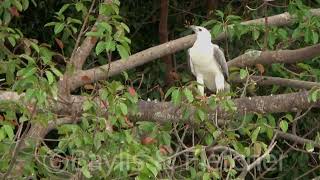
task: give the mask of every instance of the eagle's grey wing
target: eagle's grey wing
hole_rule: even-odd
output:
[[[227,80],[229,76],[228,67],[223,51],[218,47],[220,46],[214,45],[213,46],[213,53],[214,57],[219,65],[220,65],[222,72],[226,80]]]
[[[188,49],[187,56],[187,61],[190,69],[193,74],[195,75],[195,73],[192,61],[190,55],[190,49]]]

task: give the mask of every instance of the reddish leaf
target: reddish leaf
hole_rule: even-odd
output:
[[[12,7],[8,9],[10,10],[9,11],[12,16],[19,17],[20,15],[17,9],[15,8],[17,7]]]
[[[55,40],[60,49],[63,49],[64,48],[64,44],[63,43],[60,39],[56,38],[55,39]]]
[[[156,142],[156,140],[154,138],[150,137],[145,137],[141,139],[141,143],[144,145],[152,144]]]
[[[265,69],[263,65],[261,64],[257,64],[255,65],[258,70],[259,71],[261,75],[265,72]]]
[[[18,120],[13,120],[9,122],[14,126],[18,126],[19,125],[17,121]]]
[[[128,90],[128,91],[131,96],[135,96],[136,94],[136,92],[134,88],[133,87],[129,87]]]
[[[159,149],[161,154],[165,155],[170,154],[174,153],[173,152],[172,148],[168,146],[164,145],[160,145]]]
[[[174,71],[172,71],[169,73],[171,78],[174,80],[179,80],[180,78],[179,74]]]
[[[90,82],[91,80],[91,78],[85,75],[81,77],[81,80],[85,82]]]
[[[127,125],[129,125],[127,126],[131,128],[132,126],[133,128],[133,123],[129,120],[127,116],[125,116],[125,118],[124,118]]]

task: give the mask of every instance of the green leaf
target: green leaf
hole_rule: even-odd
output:
[[[156,167],[149,163],[147,163],[145,164],[147,168],[153,175],[155,178],[157,176],[158,172]]]
[[[181,101],[181,94],[179,89],[174,89],[171,95],[172,101],[175,106],[179,105]]]
[[[270,114],[268,114],[267,117],[269,124],[272,128],[275,128],[276,126],[276,122],[274,117]]]
[[[278,33],[282,40],[283,39],[287,39],[288,35],[287,31],[281,28],[279,28],[277,32],[278,32]]]
[[[96,55],[99,55],[104,49],[105,51],[105,45],[106,45],[104,41],[99,41],[97,44],[95,49]]]
[[[290,114],[286,114],[285,117],[287,119],[291,122],[293,121],[293,116]]]
[[[23,9],[22,4],[17,0],[13,0],[11,1],[13,5],[17,8],[18,11],[22,11]]]
[[[50,69],[51,69],[51,70],[56,76],[60,77],[64,76],[63,75],[59,70],[52,66]]]
[[[271,128],[266,128],[267,137],[271,140],[273,137],[273,129]]]
[[[50,23],[46,23],[44,26],[44,27],[53,26],[58,22],[48,22]]]
[[[222,18],[224,17],[224,13],[222,11],[218,10],[216,10],[216,15]]]
[[[82,106],[83,110],[86,111],[92,108],[93,107],[93,103],[90,101],[86,100],[86,102],[85,100]]]
[[[60,10],[59,10],[58,14],[60,15],[71,5],[69,4],[64,4]]]
[[[106,51],[114,51],[115,49],[115,42],[111,40],[108,40],[106,43],[105,47]]]
[[[280,121],[280,124],[279,125],[281,129],[283,132],[287,132],[288,128],[288,122],[284,120]]]
[[[54,81],[54,76],[50,71],[46,70],[45,72],[48,80],[49,85],[51,85]]]
[[[10,43],[13,47],[16,45],[16,41],[15,38],[14,38],[10,36],[7,38]]]
[[[116,47],[117,47],[117,50],[120,55],[122,59],[127,59],[129,57],[129,53],[128,52],[124,46],[118,44]]]
[[[213,27],[211,31],[211,34],[214,36],[212,37],[216,37],[219,33],[221,33],[223,28],[221,23],[220,22],[215,25]]]
[[[309,143],[306,144],[306,151],[311,152],[315,151],[314,150],[314,144],[309,142]]]
[[[22,2],[23,11],[24,10],[28,9],[29,5],[29,0],[24,0],[20,1]]]
[[[202,180],[210,180],[211,178],[210,177],[210,173],[204,173],[202,177]]]
[[[28,60],[28,62],[32,64],[36,64],[35,60],[31,57],[30,56],[25,54],[21,54],[20,56],[19,54],[19,57],[23,58],[27,60]]]
[[[97,31],[91,31],[89,32],[88,32],[84,35],[87,36],[100,37],[104,36],[103,35],[103,32]]]
[[[28,119],[26,116],[21,116],[19,119],[20,124],[21,123],[29,120]]]
[[[101,22],[98,24],[98,28],[99,27],[103,28],[103,30],[107,30],[107,32],[111,33],[112,31],[112,26],[106,22]]]
[[[13,128],[11,126],[7,125],[3,125],[3,127],[10,140],[13,140],[14,136]]]
[[[40,47],[40,55],[44,63],[47,64],[50,62],[51,62],[53,54],[54,53],[47,48],[45,47]]]
[[[313,31],[312,32],[312,38],[313,44],[314,44],[318,43],[319,39],[319,34],[317,32]]]
[[[252,32],[253,40],[257,40],[258,39],[260,35],[260,31],[255,28]]]
[[[4,138],[5,140],[6,134],[7,133],[5,133],[3,128],[0,128],[0,141],[1,143]]]
[[[21,76],[24,78],[24,79],[36,73],[37,69],[34,67],[32,68],[28,71]]]
[[[83,174],[86,178],[91,178],[92,176],[90,172],[89,171],[87,166],[82,166],[81,170]]]
[[[312,40],[312,32],[308,27],[306,30],[305,28],[304,40],[307,44],[308,43]]]
[[[240,69],[240,79],[243,79],[248,76],[248,74],[247,70],[244,69]]]
[[[82,10],[84,7],[83,3],[81,2],[77,2],[75,5],[75,7],[78,12]]]
[[[197,109],[196,114],[197,116],[200,121],[204,121],[206,117],[206,116],[205,112],[200,109]]]
[[[251,135],[251,138],[252,142],[256,142],[258,135],[260,131],[261,127],[260,126],[256,128]]]
[[[34,42],[30,42],[31,47],[38,53],[40,52],[39,46],[35,43]]]
[[[193,95],[191,91],[192,90],[190,90],[186,88],[185,88],[183,92],[184,92],[184,94],[187,99],[189,103],[192,103],[194,99]]]
[[[301,30],[299,27],[295,29],[292,34],[292,38],[295,39],[299,38],[301,34]]]
[[[64,29],[65,25],[66,24],[62,23],[59,22],[55,24],[54,29],[54,33],[57,34],[59,33]]]
[[[127,25],[122,22],[120,23],[123,28],[129,33],[130,31],[129,27]]]
[[[120,102],[119,106],[123,115],[127,115],[128,114],[128,110],[127,105],[121,102]]]
[[[172,87],[168,89],[166,93],[164,98],[166,99],[171,93],[172,95],[172,93],[176,88],[177,87]]]

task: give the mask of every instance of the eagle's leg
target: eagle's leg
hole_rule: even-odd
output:
[[[216,94],[219,92],[224,90],[224,80],[225,82],[223,74],[219,73],[215,76],[215,77]]]
[[[202,74],[198,74],[196,78],[197,78],[198,88],[199,91],[201,96],[204,96],[204,84],[203,75]]]

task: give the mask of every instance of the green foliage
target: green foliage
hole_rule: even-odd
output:
[[[260,88],[250,81],[246,84],[232,84],[232,92],[228,94],[220,93],[206,97],[201,97],[188,71],[184,69],[185,59],[184,53],[176,53],[174,59],[177,78],[172,87],[166,85],[166,66],[162,61],[156,61],[139,68],[129,70],[120,75],[73,90],[73,95],[82,96],[85,100],[80,107],[82,114],[72,114],[72,118],[77,119],[74,123],[59,125],[53,135],[37,145],[33,139],[26,141],[24,149],[16,155],[19,161],[24,160],[24,165],[20,173],[22,178],[45,178],[67,179],[79,172],[87,179],[205,179],[235,179],[241,172],[241,163],[237,162],[241,156],[251,163],[267,151],[270,142],[280,129],[284,133],[291,133],[294,127],[298,129],[297,134],[306,134],[315,141],[294,147],[300,151],[289,150],[288,143],[279,138],[276,146],[263,162],[266,167],[258,167],[255,171],[257,176],[273,164],[272,160],[285,156],[281,163],[282,169],[273,169],[266,174],[266,178],[286,177],[290,179],[306,173],[318,163],[318,150],[316,144],[320,142],[317,118],[320,113],[311,111],[301,118],[293,113],[260,114],[243,112],[244,116],[237,114],[237,102],[232,98],[293,92],[297,89],[276,86]],[[69,64],[72,53],[89,37],[91,43],[96,44],[93,50],[88,56],[84,69],[95,67],[119,59],[128,59],[131,53],[159,44],[158,5],[150,1],[125,1],[114,0],[107,3],[86,0],[68,1],[0,0],[0,90],[14,91],[24,95],[18,102],[0,101],[0,174],[7,172],[12,162],[14,149],[30,124],[38,124],[45,127],[56,123],[60,109],[52,111],[54,103],[67,103],[59,95],[59,80],[65,78],[64,74],[77,75],[78,71]],[[320,5],[313,2],[307,2],[296,0],[285,2],[285,8],[270,5],[252,10],[242,7],[261,6],[261,1],[253,1],[248,4],[244,1],[223,1],[212,14],[208,15],[201,5],[190,8],[191,0],[185,1],[170,1],[168,21],[169,39],[175,39],[188,33],[184,25],[188,15],[194,15],[194,24],[200,24],[207,27],[214,38],[225,32],[228,36],[218,44],[225,49],[227,60],[251,50],[255,55],[264,50],[296,49],[319,43],[320,17],[310,15],[309,9]],[[245,80],[252,75],[264,74],[271,76],[318,82],[320,78],[319,57],[310,60],[290,65],[280,63],[254,68],[230,68],[230,75],[236,75]],[[159,124],[146,119],[139,119],[139,100],[148,98],[166,100],[172,103],[184,121],[176,124],[171,122]],[[286,10],[295,17],[290,25],[282,26],[243,24],[243,21],[278,14]],[[320,88],[312,88],[308,94],[308,101],[314,103],[320,99]],[[227,152],[210,152],[208,148],[222,146],[235,150],[240,156]],[[228,117],[222,120],[217,112],[229,113]],[[287,173],[284,169],[293,169],[293,173]],[[315,176],[320,174],[314,170]],[[160,114],[149,114],[155,116]]]

